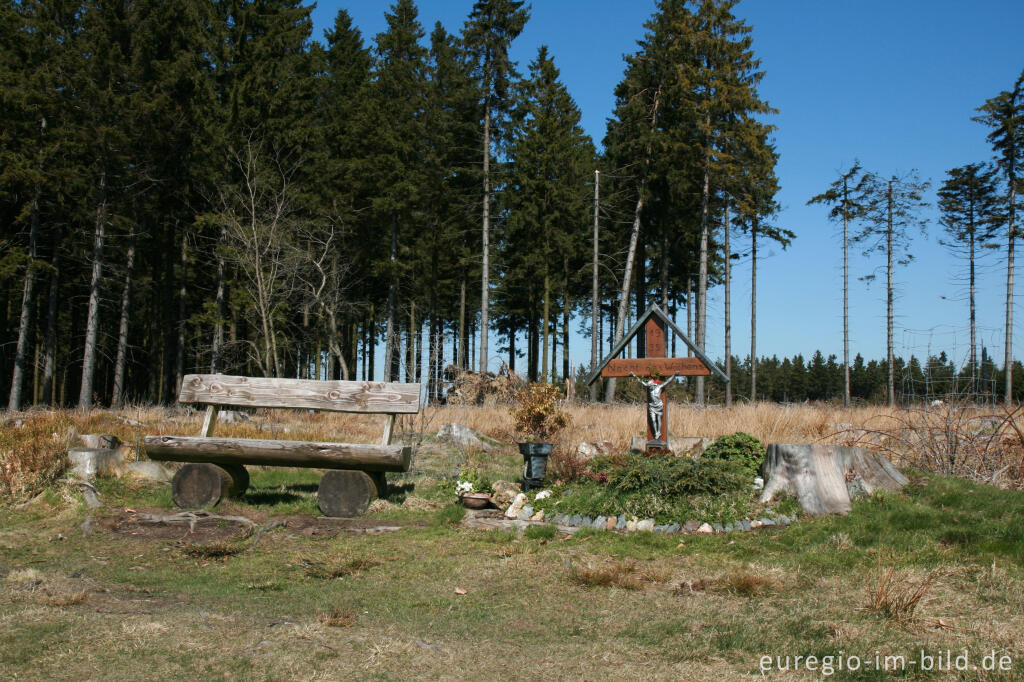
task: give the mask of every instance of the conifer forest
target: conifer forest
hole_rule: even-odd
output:
[[[0,0],[0,359],[0,387],[12,411],[36,405],[83,407],[173,402],[184,374],[218,372],[255,376],[419,381],[430,400],[444,400],[446,367],[497,371],[502,364],[532,380],[576,383],[652,302],[658,304],[702,348],[710,325],[725,325],[725,348],[707,349],[734,378],[730,385],[696,380],[684,388],[694,402],[833,400],[883,402],[988,386],[998,400],[1024,399],[1024,371],[1012,357],[1013,259],[1024,163],[1024,75],[977,106],[978,136],[988,135],[994,157],[950,171],[946,178],[891,177],[856,165],[821,181],[821,194],[808,198],[844,235],[834,254],[875,249],[888,261],[889,337],[887,358],[851,354],[758,358],[756,343],[757,249],[783,249],[799,236],[779,221],[773,106],[758,92],[763,73],[751,27],[735,15],[736,0],[660,0],[624,68],[603,140],[588,137],[554,59],[543,45],[525,64],[512,60],[509,49],[530,20],[530,6],[520,0],[477,0],[459,29],[422,25],[414,0],[382,4],[387,30],[364,36],[343,8],[322,37],[314,36],[310,5],[298,0]],[[973,264],[975,249],[998,250],[1007,283],[1006,356],[985,356],[972,334],[969,361],[958,366],[945,356],[900,359],[892,350],[892,284],[929,201],[942,215],[943,240]],[[732,264],[751,262],[752,301],[729,301]],[[752,330],[750,349],[730,348],[730,314]],[[709,290],[725,291],[726,319],[707,315]],[[588,353],[569,354],[571,336],[593,341]]]

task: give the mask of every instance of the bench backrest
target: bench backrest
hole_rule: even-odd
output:
[[[249,377],[214,374],[191,374],[184,377],[178,400],[183,403],[199,403],[220,406],[279,408],[296,408],[348,412],[393,414],[416,414],[419,410],[420,383],[408,383],[351,381],[329,381]]]

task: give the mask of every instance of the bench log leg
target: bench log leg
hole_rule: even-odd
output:
[[[237,498],[243,495],[247,490],[250,484],[250,478],[245,466],[238,464],[219,464],[218,466],[226,471],[232,477],[232,483],[229,495],[232,498]]]
[[[386,473],[381,471],[376,471],[374,472],[366,472],[373,481],[376,487],[376,495],[380,498],[387,498],[387,484]]]
[[[215,506],[222,498],[240,495],[248,484],[248,475],[243,466],[231,465],[224,467],[207,463],[189,463],[180,468],[172,480],[172,494],[175,504],[182,508],[197,508]],[[229,473],[228,468],[234,470]]]
[[[373,499],[377,496],[377,486],[372,478],[366,472],[354,470],[333,470],[325,473],[321,480],[318,491],[318,506],[326,517],[355,517],[364,513]]]

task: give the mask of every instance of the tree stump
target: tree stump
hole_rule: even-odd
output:
[[[762,468],[762,475],[766,482],[761,497],[761,502],[767,502],[780,492],[788,492],[796,496],[804,512],[814,517],[832,513],[847,514],[851,508],[851,494],[869,494],[879,489],[898,490],[909,481],[885,457],[860,448],[830,445],[771,444],[768,449]]]
[[[189,463],[180,468],[172,480],[172,495],[175,503],[178,507],[190,509],[215,506],[223,498],[240,494],[248,484],[248,475],[243,466],[236,467],[241,471],[230,472],[220,466],[207,463]]]
[[[353,470],[333,470],[323,474],[318,491],[318,506],[326,517],[354,517],[363,514],[377,494],[377,486],[372,477],[365,472]]]

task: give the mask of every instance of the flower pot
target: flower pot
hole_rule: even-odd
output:
[[[553,444],[528,442],[518,444],[519,449],[524,458],[523,490],[528,491],[532,489],[543,487],[543,481],[545,476],[547,460],[552,451]]]
[[[492,502],[490,494],[486,493],[460,493],[458,497],[463,506],[469,509],[483,509],[489,507]]]

